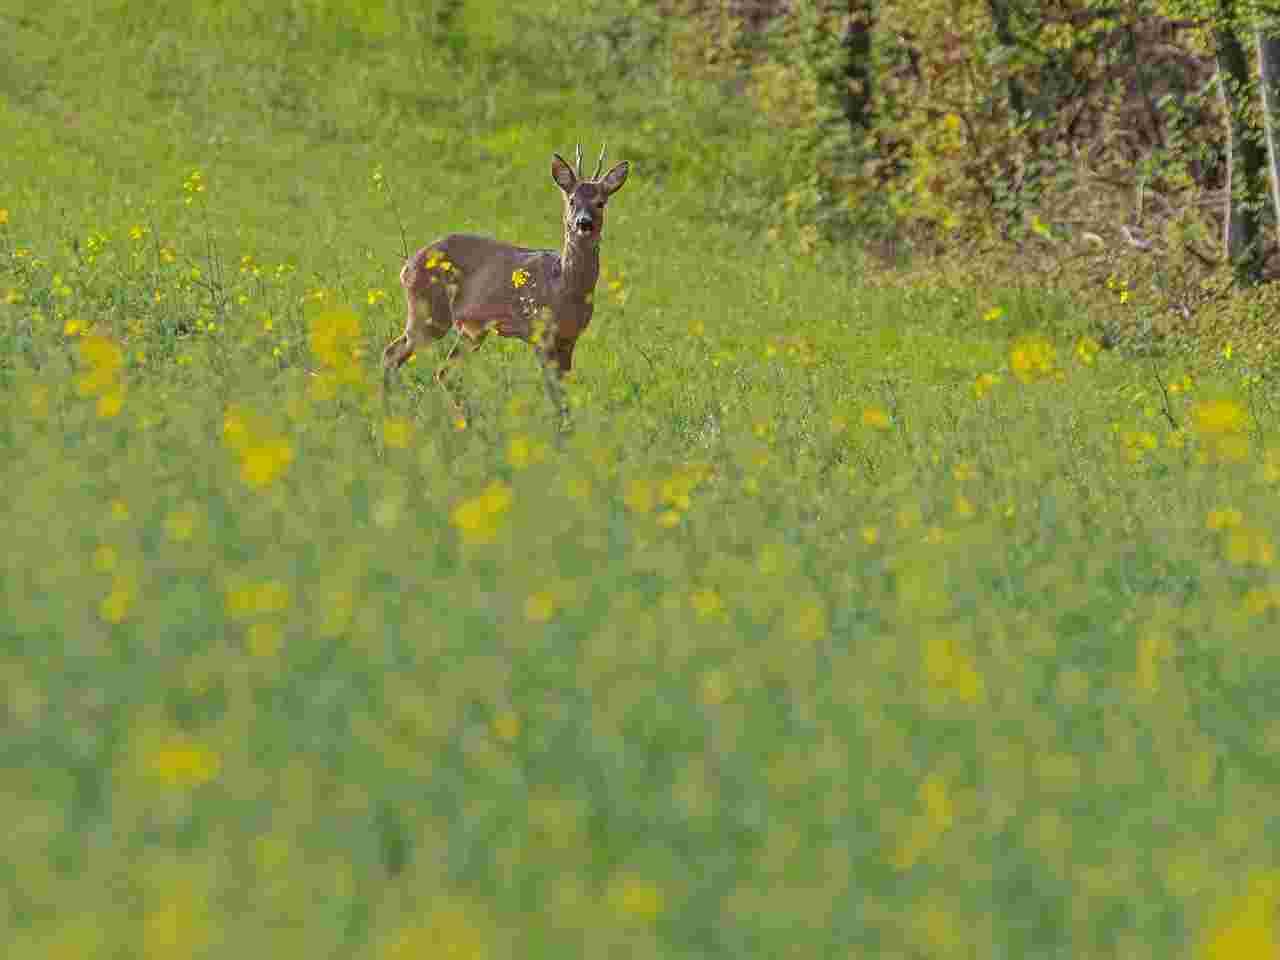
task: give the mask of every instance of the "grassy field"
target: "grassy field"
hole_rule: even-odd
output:
[[[0,707],[0,950],[6,958],[371,957],[1275,957],[1280,890],[1277,518],[1280,448],[1271,391],[1237,355],[1216,375],[1099,352],[1087,318],[1046,290],[867,280],[856,251],[800,248],[753,225],[750,185],[786,175],[785,160],[740,105],[671,78],[635,38],[607,40],[613,5],[549,3],[521,16],[495,4],[295,3],[81,4],[77,13],[0,3],[0,480]],[[558,245],[559,197],[548,172],[551,151],[606,141],[634,170],[611,207],[595,321],[578,348],[570,390],[577,429],[561,443],[529,348],[492,342],[465,369],[471,421],[457,423],[429,377],[449,343],[416,359],[384,409],[377,358],[404,320],[397,274],[404,252],[451,230],[475,230],[537,246]]]

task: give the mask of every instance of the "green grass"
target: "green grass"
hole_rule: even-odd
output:
[[[434,7],[298,4],[183,9],[88,3],[72,25],[56,13],[0,12],[0,210],[0,476],[8,493],[0,513],[0,819],[9,825],[0,881],[5,957],[392,957],[1263,956],[1271,939],[1280,840],[1272,813],[1280,751],[1275,499],[1280,462],[1270,395],[1238,356],[1218,380],[1088,350],[1089,319],[1047,290],[869,282],[855,250],[803,254],[754,227],[748,185],[772,178],[770,138],[734,105],[601,45],[602,4],[576,33],[562,4],[516,20],[480,2],[441,22]],[[455,228],[554,246],[560,210],[548,158],[580,139],[636,164],[610,212],[596,319],[574,357],[575,432],[561,443],[528,347],[493,343],[465,368],[473,419],[458,431],[429,375],[448,342],[407,369],[384,412],[376,359],[401,326],[399,209],[412,248]]]

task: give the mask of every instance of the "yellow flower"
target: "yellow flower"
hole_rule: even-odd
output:
[[[110,572],[115,569],[117,562],[117,553],[110,545],[102,544],[95,551],[93,559],[93,565],[95,569],[100,572]]]
[[[1193,408],[1192,413],[1197,428],[1201,433],[1216,434],[1224,434],[1239,433],[1243,431],[1246,423],[1246,411],[1237,402],[1227,399],[1200,402]]]
[[[976,377],[973,388],[976,399],[981,399],[995,386],[1001,382],[1001,376],[991,373],[984,373]]]
[[[530,274],[525,269],[517,269],[512,274],[512,283],[514,287],[521,288],[529,282],[530,278]]]
[[[1224,551],[1227,561],[1237,566],[1255,566],[1267,568],[1273,566],[1275,559],[1275,548],[1265,534],[1260,531],[1240,527],[1232,530],[1227,537],[1224,546]]]
[[[505,743],[513,743],[519,737],[522,725],[520,715],[512,710],[506,710],[494,717],[491,728],[495,737]]]
[[[664,908],[664,899],[661,889],[651,883],[633,875],[627,875],[615,880],[611,885],[608,896],[609,902],[617,913],[627,920],[652,921]]]
[[[1030,383],[1052,374],[1055,368],[1055,352],[1052,344],[1041,338],[1028,338],[1015,344],[1010,357],[1010,366],[1015,376],[1023,383]]]
[[[1206,525],[1209,530],[1216,531],[1238,527],[1243,523],[1243,514],[1236,508],[1211,509],[1207,514]]]
[[[1076,345],[1075,352],[1079,360],[1086,365],[1091,365],[1094,361],[1098,353],[1101,349],[1101,344],[1094,337],[1086,336],[1080,339]]]
[[[510,439],[506,459],[514,470],[522,470],[533,464],[541,463],[545,458],[547,451],[546,444],[532,442],[528,437],[522,434],[517,434]]]
[[[116,624],[123,622],[127,617],[132,603],[133,595],[133,585],[131,580],[123,575],[114,577],[111,591],[100,603],[99,612],[103,620],[109,623]]]
[[[998,306],[994,306],[985,312],[982,318],[985,322],[994,322],[1002,319],[1005,313],[1002,307]]]
[[[358,380],[361,375],[359,356],[361,345],[360,321],[355,312],[349,309],[326,310],[313,320],[309,333],[309,344],[312,351],[323,366],[337,375],[340,382],[352,382]]]
[[[633,480],[628,483],[624,497],[624,504],[633,512],[643,514],[650,512],[654,505],[654,495],[652,485],[646,480]]]
[[[891,426],[891,421],[889,415],[883,408],[875,406],[864,408],[862,413],[861,420],[863,426],[881,430],[889,430]]]
[[[718,706],[726,703],[733,693],[732,680],[723,670],[715,669],[702,675],[700,685],[702,702],[708,706]]]
[[[381,288],[368,289],[366,300],[369,306],[373,306],[378,304],[385,300],[387,295],[386,291]]]
[[[1126,431],[1120,436],[1126,459],[1132,463],[1141,461],[1146,453],[1158,446],[1158,441],[1154,434],[1148,431]]]
[[[1261,960],[1274,958],[1280,950],[1280,939],[1277,935],[1275,913],[1277,904],[1280,900],[1280,874],[1273,871],[1256,875],[1251,879],[1246,893],[1223,910],[1202,937],[1197,954],[1203,960]]]
[[[481,494],[463,501],[451,513],[451,522],[461,533],[464,543],[473,544],[486,544],[496,539],[499,519],[508,511],[513,500],[512,489],[501,481],[495,480],[489,484]]]
[[[10,214],[8,208],[0,208],[0,226],[7,225],[9,221]]]
[[[282,643],[282,632],[277,625],[267,622],[260,622],[250,625],[246,632],[246,646],[251,655],[260,658],[268,658],[274,656],[279,650]]]
[[[281,438],[267,438],[260,442],[250,444],[240,451],[241,465],[241,480],[254,489],[265,487],[282,475],[293,461],[293,451],[289,444]]]
[[[404,417],[389,417],[383,420],[383,437],[385,446],[398,449],[404,449],[409,446],[411,435],[411,423]]]
[[[524,615],[529,622],[536,623],[545,623],[554,615],[556,606],[554,594],[547,590],[542,590],[529,595],[524,603]]]
[[[111,419],[118,415],[122,409],[125,392],[123,386],[117,386],[98,396],[96,403],[96,415],[101,419]]]
[[[192,539],[200,520],[200,508],[193,503],[188,503],[182,507],[169,513],[166,518],[165,523],[166,532],[170,539],[176,542],[186,542]]]
[[[221,769],[221,757],[216,751],[207,745],[184,736],[176,736],[157,747],[146,759],[147,769],[170,788],[188,789],[209,783],[217,777]]]
[[[96,373],[100,372],[108,378],[112,377],[124,365],[124,354],[119,345],[105,337],[93,335],[84,338],[80,345],[80,356]]]
[[[891,856],[891,865],[898,870],[906,870],[915,865],[923,854],[933,848],[941,837],[952,825],[954,818],[954,807],[945,781],[936,774],[931,774],[923,782],[919,791],[921,813],[914,818],[909,834]]]
[[[700,621],[705,621],[713,619],[723,619],[723,608],[720,596],[713,588],[703,588],[690,595],[689,600],[691,606]]]

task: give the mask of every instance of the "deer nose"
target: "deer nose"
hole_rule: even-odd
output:
[[[590,217],[582,216],[576,220],[575,225],[577,229],[580,233],[591,233],[594,229],[594,222]]]

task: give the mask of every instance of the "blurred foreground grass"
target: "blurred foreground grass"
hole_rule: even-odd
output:
[[[9,825],[0,882],[5,957],[436,956],[1274,956],[1279,843],[1273,810],[1280,739],[1275,501],[1280,455],[1269,391],[1237,356],[1219,380],[1101,354],[1068,304],[1041,290],[863,285],[854,261],[833,250],[802,258],[714,219],[675,163],[660,179],[640,168],[612,208],[597,313],[570,385],[578,429],[559,446],[531,354],[522,344],[490,344],[465,370],[474,418],[458,430],[420,357],[384,410],[375,358],[400,324],[398,205],[414,246],[454,227],[554,245],[559,204],[544,160],[568,141],[609,137],[616,157],[644,155],[647,114],[624,94],[584,124],[582,89],[535,85],[536,124],[514,93],[536,63],[494,72],[514,44],[508,21],[477,4],[426,53],[347,9],[298,4],[254,34],[224,6],[147,25],[121,3],[58,35],[51,16],[5,14],[12,50],[0,97],[13,148],[0,157],[0,470],[5,487],[0,615],[0,818]],[[326,97],[321,79],[330,60],[344,72]]]

